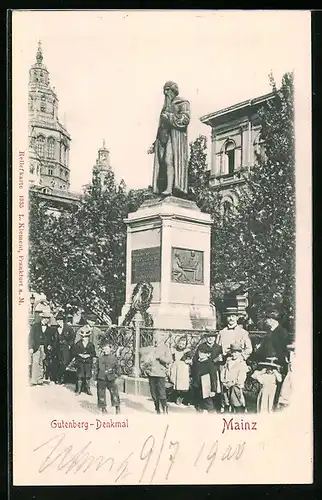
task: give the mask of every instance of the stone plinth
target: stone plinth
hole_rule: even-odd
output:
[[[200,211],[194,202],[177,198],[171,196],[163,199],[147,200],[135,213],[130,213],[125,221],[127,225],[127,260],[126,283],[126,302],[123,308],[120,323],[129,309],[132,295],[136,283],[144,281],[151,283],[154,289],[152,301],[149,310],[153,317],[155,328],[176,328],[185,329],[209,327],[215,327],[215,317],[213,309],[210,305],[210,254],[211,216]]]

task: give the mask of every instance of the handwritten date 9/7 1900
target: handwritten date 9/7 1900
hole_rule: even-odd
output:
[[[65,474],[72,473],[88,473],[92,474],[102,469],[110,475],[110,479],[106,478],[109,483],[120,483],[124,481],[128,484],[132,482],[147,483],[153,483],[156,475],[160,476],[159,466],[162,458],[162,481],[166,482],[171,479],[171,475],[176,465],[180,465],[181,458],[180,449],[180,441],[168,436],[169,432],[168,424],[161,440],[157,440],[152,434],[146,437],[139,449],[124,453],[124,458],[120,459],[105,455],[92,455],[91,450],[92,440],[78,450],[74,450],[74,445],[67,442],[67,433],[60,433],[36,447],[33,451],[42,457],[37,471],[41,473],[50,468],[58,470]],[[209,473],[215,460],[226,461],[239,461],[245,453],[246,442],[241,442],[233,445],[210,440],[200,444],[196,453],[191,455],[191,467],[196,467],[202,472]],[[40,452],[45,451],[45,456]],[[138,468],[138,463],[143,465]]]

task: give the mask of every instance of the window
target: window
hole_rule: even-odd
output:
[[[67,150],[68,150],[67,146],[63,143],[62,142],[61,151],[61,160],[64,165],[67,165]]]
[[[29,111],[32,111],[33,109],[33,99],[34,98],[30,97],[29,104]]]
[[[47,154],[48,158],[49,158],[53,159],[55,155],[55,140],[53,138],[49,138],[48,141],[48,145]]]
[[[43,112],[47,111],[46,110],[46,96],[44,95],[42,95],[41,98],[40,110]]]
[[[37,139],[37,154],[41,157],[45,156],[44,155],[45,143],[45,138],[43,136],[39,136]]]
[[[31,164],[30,167],[30,173],[33,174],[34,174],[35,170],[35,168],[33,164]]]
[[[235,170],[235,143],[232,141],[228,141],[225,148],[226,162],[225,174],[233,175],[233,174]]]
[[[53,175],[53,171],[54,172],[52,167],[48,167],[48,175]]]

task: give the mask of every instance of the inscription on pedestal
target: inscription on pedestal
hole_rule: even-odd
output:
[[[131,278],[131,283],[137,283],[141,281],[154,282],[160,282],[161,278],[161,254],[160,247],[154,247],[150,248],[132,250],[131,257],[131,267],[132,271]]]
[[[203,252],[195,250],[188,249],[176,248],[172,247],[172,264],[171,281],[176,282],[190,284],[204,284],[204,265]]]

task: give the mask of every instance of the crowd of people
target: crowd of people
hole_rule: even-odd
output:
[[[195,348],[189,348],[186,335],[179,337],[173,347],[169,347],[165,332],[156,329],[153,339],[153,345],[140,349],[140,369],[148,377],[150,391],[156,414],[167,413],[169,397],[174,399],[177,404],[192,404],[197,412],[223,412],[243,413],[248,410],[245,398],[245,380],[254,380],[258,385],[257,412],[270,412],[288,405],[292,389],[292,364],[295,353],[291,337],[279,323],[279,312],[274,307],[266,312],[265,319],[268,332],[254,349],[248,332],[238,322],[238,306],[227,306],[225,313],[227,326],[218,332],[208,331]],[[42,385],[45,379],[57,384],[64,384],[69,367],[73,365],[76,373],[75,392],[77,396],[84,392],[91,396],[91,380],[94,379],[97,392],[97,403],[102,412],[106,412],[106,390],[110,393],[111,403],[116,413],[120,413],[120,399],[117,380],[122,374],[118,352],[96,325],[96,316],[92,314],[85,315],[85,324],[76,329],[71,326],[62,312],[57,313],[53,325],[51,308],[44,305],[39,314],[39,320],[32,324],[29,337],[30,369],[30,382],[32,386]]]
[[[43,385],[45,380],[58,384],[64,384],[68,368],[73,364],[76,371],[76,380],[75,393],[79,396],[82,392],[92,396],[90,381],[94,379],[97,390],[98,406],[105,414],[106,410],[106,389],[110,392],[112,406],[115,407],[116,413],[120,413],[120,400],[116,380],[121,374],[120,366],[116,356],[112,352],[112,345],[104,336],[100,329],[95,326],[96,316],[92,314],[88,314],[85,319],[85,323],[76,332],[66,320],[65,315],[61,312],[56,315],[54,324],[49,324],[53,316],[49,306],[45,306],[39,313],[39,321],[35,321],[31,327],[29,336],[30,372],[30,382],[32,386]]]
[[[154,338],[154,348],[145,348],[141,350],[141,366],[149,379],[150,391],[157,413],[167,412],[167,388],[170,384],[172,398],[179,404],[185,401],[195,407],[196,411],[243,413],[247,411],[245,396],[245,386],[246,380],[256,381],[259,387],[257,391],[257,412],[271,412],[289,405],[292,388],[292,363],[295,355],[294,346],[290,335],[279,323],[279,311],[273,307],[266,311],[265,322],[268,328],[267,333],[256,347],[253,347],[249,334],[238,322],[238,306],[227,306],[225,313],[227,326],[217,333],[209,332],[204,335],[205,340],[198,344],[195,349],[188,349],[186,336],[179,337],[173,350],[167,347],[164,334],[160,331]]]

